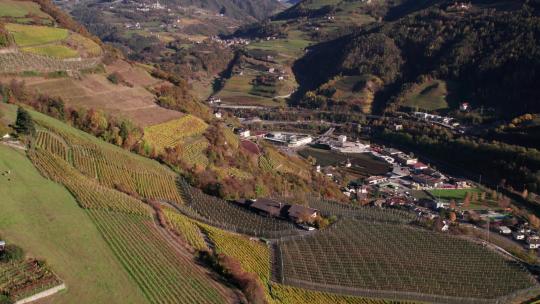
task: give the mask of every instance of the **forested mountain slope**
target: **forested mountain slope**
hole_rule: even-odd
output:
[[[501,113],[511,115],[527,112],[540,112],[540,105],[537,101],[540,66],[540,20],[535,3],[499,1],[474,1],[470,4],[454,5],[452,1],[430,1],[428,7],[417,5],[413,7],[403,4],[390,10],[389,21],[378,22],[332,41],[313,46],[305,56],[296,63],[295,71],[305,90],[312,90],[337,75],[372,75],[382,80],[383,84],[378,92],[375,102],[379,110],[386,108],[394,109],[405,101],[401,97],[412,84],[424,82],[428,79],[440,79],[457,83],[459,87],[456,100],[467,100],[476,107],[492,107]],[[313,107],[325,107],[335,97],[330,93],[317,92],[320,97],[316,100],[311,96],[301,98],[300,104]],[[449,106],[456,107],[456,103]]]

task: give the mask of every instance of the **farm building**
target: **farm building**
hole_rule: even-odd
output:
[[[318,210],[311,208],[299,205],[288,205],[288,206],[284,208],[287,215],[291,220],[298,221],[308,221],[313,219],[317,217],[318,213]]]
[[[289,219],[296,222],[301,221],[303,222],[310,221],[318,216],[318,210],[305,206],[293,204],[286,204],[279,201],[267,198],[262,198],[255,200],[241,200],[236,202],[246,207],[255,211],[261,215],[278,218]]]
[[[249,205],[250,208],[255,210],[260,214],[273,217],[280,217],[285,206],[286,205],[282,203],[274,200],[261,198],[254,201]]]

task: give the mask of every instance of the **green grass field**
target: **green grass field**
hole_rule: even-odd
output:
[[[468,189],[440,189],[430,190],[429,192],[436,197],[437,197],[444,200],[458,200],[460,201],[464,199],[467,193],[476,193],[480,194],[482,192],[480,189],[476,188],[472,188]]]
[[[425,110],[430,111],[440,109],[444,109],[448,107],[447,97],[448,93],[448,87],[446,82],[438,80],[433,80],[424,83],[420,85],[410,93],[405,96],[405,103],[402,105],[412,108],[417,108],[421,110]]]
[[[229,104],[246,105],[255,105],[272,107],[281,106],[282,104],[273,100],[272,98],[250,94],[253,90],[253,86],[250,82],[255,78],[254,74],[246,72],[243,76],[235,75],[228,80],[227,81],[224,87],[217,95],[225,102]]]
[[[296,57],[300,56],[303,52],[304,48],[310,45],[311,41],[305,39],[299,38],[291,38],[291,37],[287,39],[281,39],[265,41],[262,41],[250,44],[248,47],[250,49],[256,49],[276,51],[286,56],[292,57]]]
[[[28,1],[20,1],[6,0],[2,0],[0,3],[0,17],[8,17],[19,18],[24,17],[29,14],[36,15],[43,18],[49,18],[51,17],[41,11],[39,5],[36,3]]]
[[[128,276],[111,251],[86,213],[79,207],[74,199],[64,187],[42,177],[22,152],[0,145],[0,172],[10,170],[9,177],[0,176],[0,209],[0,232],[9,240],[19,245],[37,258],[43,258],[67,285],[67,290],[50,298],[53,303],[145,303],[145,298],[135,284]]]
[[[77,51],[62,45],[44,45],[40,46],[26,47],[21,49],[25,52],[36,54],[40,55],[53,57],[62,59],[69,58],[73,58],[78,56],[79,54]]]
[[[11,24],[6,24],[6,28],[13,36],[16,44],[20,47],[36,46],[49,43],[57,42],[65,39],[68,37],[69,33],[67,29],[49,27],[43,26],[24,25],[9,23]]]

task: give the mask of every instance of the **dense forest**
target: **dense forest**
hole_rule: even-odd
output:
[[[540,20],[536,3],[516,2],[511,5],[497,7],[485,6],[479,1],[473,1],[471,7],[457,9],[448,1],[438,1],[427,8],[403,16],[394,21],[383,21],[361,29],[353,34],[313,46],[308,53],[295,64],[295,72],[301,82],[304,92],[315,88],[337,75],[375,75],[385,82],[375,101],[382,104],[381,109],[396,109],[400,100],[391,96],[398,96],[403,84],[416,82],[422,76],[458,82],[468,100],[475,106],[492,107],[509,116],[530,112],[540,112],[540,105],[537,101],[540,75]],[[301,104],[302,93],[296,100]]]

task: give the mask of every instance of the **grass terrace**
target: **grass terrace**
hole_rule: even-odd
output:
[[[58,28],[42,26],[29,25],[11,24],[6,24],[6,28],[13,36],[16,43],[19,47],[23,47],[36,46],[44,44],[58,42],[64,40],[68,37],[69,33],[67,29]]]
[[[49,56],[62,59],[68,58],[72,58],[77,57],[79,53],[77,51],[62,45],[45,45],[41,46],[25,47],[21,49],[25,52],[36,54],[38,55]]]
[[[43,18],[50,18],[50,16],[46,14],[42,11],[37,3],[29,1],[2,0],[0,3],[0,18],[3,17],[22,18],[30,14]]]

